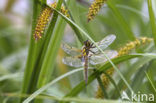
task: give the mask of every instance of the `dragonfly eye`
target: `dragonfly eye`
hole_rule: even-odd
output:
[[[90,46],[90,44],[89,40],[85,40],[87,41],[84,41],[84,45],[88,47]]]

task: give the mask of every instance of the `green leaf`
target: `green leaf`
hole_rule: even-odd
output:
[[[40,7],[38,3],[35,3],[39,1],[37,0],[33,0],[33,8],[32,23],[31,33],[30,40],[29,49],[28,54],[26,66],[24,73],[24,78],[22,86],[22,88],[21,92],[24,93],[28,93],[29,90],[28,90],[30,83],[31,78],[33,70],[34,70],[35,60],[37,55],[36,50],[37,52],[37,44],[35,43],[35,39],[33,38],[33,34],[35,29],[37,17],[39,13],[40,9]],[[20,99],[20,103],[22,100],[23,99]]]
[[[111,83],[112,83],[115,88],[115,92],[113,93],[117,92],[118,97],[122,98],[121,97],[121,96],[119,88],[116,83],[110,75],[109,75],[105,72],[103,72],[109,79]]]
[[[6,80],[7,79],[11,79],[19,77],[21,77],[22,74],[20,73],[16,73],[12,74],[9,74],[1,76],[0,77],[0,82]]]
[[[134,63],[134,64],[129,67],[128,68],[124,74],[124,75],[127,80],[127,81],[131,81],[129,80],[134,73],[138,70],[140,69],[138,68],[140,68],[144,65],[148,63],[150,60],[155,59],[153,57],[149,57],[145,56],[147,57],[138,58],[140,59]],[[122,91],[124,87],[125,86],[123,81],[121,80],[120,80],[117,86],[119,89],[120,87],[120,91]],[[119,96],[116,90],[115,89],[112,97],[113,98],[118,98]]]
[[[57,28],[54,33],[52,37],[52,40],[50,42],[49,47],[45,56],[45,59],[44,59],[41,71],[39,78],[39,79],[38,83],[37,88],[39,88],[46,84],[48,81],[49,80],[54,68],[56,56],[57,56],[58,50],[60,46],[62,38],[64,33],[64,29],[66,24],[63,19],[61,19],[58,24],[57,27]]]
[[[96,77],[100,87],[102,91],[105,98],[108,99],[108,95],[105,89],[101,79],[99,75],[96,76],[98,77]]]
[[[145,64],[139,69],[135,75],[133,80],[132,81],[131,86],[133,89],[135,94],[135,91],[137,93],[139,89],[138,87],[139,87],[143,80],[145,76],[145,73],[144,72],[148,70],[146,69],[148,69],[150,65],[149,64],[151,63],[146,63],[148,64]],[[132,92],[128,91],[128,94]]]
[[[55,12],[54,12],[52,21],[51,22],[48,29],[46,38],[45,39],[45,44],[43,46],[43,51],[41,57],[43,57],[39,59],[41,59],[41,62],[38,63],[42,63],[41,67],[41,71],[39,77],[37,85],[37,88],[39,88],[43,86],[43,85],[47,83],[50,78],[50,76],[53,71],[54,70],[50,68],[52,67],[53,69],[55,61],[58,49],[59,49],[61,41],[63,36],[65,25],[66,25],[62,19],[61,18],[54,32],[53,30],[56,25],[57,17],[58,19],[58,14]],[[57,4],[57,5],[56,9],[60,10],[63,1],[61,0],[59,0]],[[52,33],[52,31],[53,32],[53,36]],[[52,34],[52,38],[51,37]],[[45,77],[46,76],[48,77]]]
[[[63,76],[58,76],[60,77],[56,78],[49,83],[45,85],[41,88],[36,91],[32,94],[25,100],[24,101],[23,103],[27,103],[31,101],[38,95],[51,86],[60,80],[76,72],[81,71],[84,69],[82,68],[74,70],[62,75]]]
[[[152,29],[152,32],[154,40],[155,45],[156,47],[156,22],[153,10],[152,5],[152,1],[150,0],[148,0],[148,8],[150,20],[151,25]]]
[[[150,77],[147,72],[145,72],[146,76],[150,83],[153,88],[153,89],[155,92],[156,94],[156,88]]]
[[[70,102],[83,103],[119,103],[119,101],[117,100],[110,100],[104,99],[106,100],[101,99],[89,98],[77,98],[69,97],[71,98],[67,97],[62,98],[46,95],[40,95],[35,98],[37,99],[46,99],[58,101]],[[9,94],[4,94],[5,96],[10,97],[27,97],[30,95],[26,95],[22,94],[21,95],[13,93],[7,93]],[[130,102],[122,101],[122,103],[128,103]],[[24,102],[27,103],[29,102]],[[132,103],[134,103],[133,101]]]
[[[127,37],[131,40],[135,40],[135,36],[127,23],[119,11],[114,4],[112,0],[108,0],[107,3],[107,4],[111,10],[112,10],[114,14],[117,18],[119,22],[120,27],[121,26],[124,33],[124,35],[125,33]]]

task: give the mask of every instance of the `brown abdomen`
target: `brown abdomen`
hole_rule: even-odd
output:
[[[85,56],[85,61],[84,68],[84,72],[85,82],[87,85],[88,79],[88,56]]]

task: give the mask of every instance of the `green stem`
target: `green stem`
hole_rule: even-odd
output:
[[[26,66],[24,74],[24,78],[22,86],[22,90],[21,90],[22,92],[20,93],[28,93],[28,89],[32,74],[34,68],[33,68],[35,63],[36,55],[36,48],[37,46],[34,39],[33,40],[33,35],[36,24],[36,20],[38,15],[38,12],[37,12],[39,8],[39,5],[35,2],[38,2],[38,0],[33,0],[33,8],[32,23],[32,27],[30,39],[29,49],[28,54]],[[20,98],[20,103],[22,102],[23,98]]]
[[[108,99],[108,96],[103,84],[101,79],[99,75],[97,75],[97,80],[102,91],[105,98],[106,99]]]
[[[54,69],[55,61],[57,55],[61,42],[62,38],[64,33],[63,34],[65,27],[66,23],[65,22],[63,19],[60,19],[57,26],[56,25],[56,29],[53,35],[52,40],[51,40],[49,45],[50,45],[45,56],[45,58],[43,62],[43,63],[39,77],[38,84],[37,83],[37,88],[41,88],[42,86],[46,85],[49,80],[51,79],[51,75]],[[41,100],[36,100],[35,103],[41,103]]]
[[[110,75],[109,75],[105,72],[103,72],[107,77],[114,86],[120,98],[121,98],[120,90],[119,89],[117,85],[113,79],[112,79]]]
[[[155,92],[156,94],[156,88],[153,82],[152,81],[152,80],[149,76],[147,72],[145,72],[146,76],[150,83],[153,88],[153,89]]]
[[[115,6],[113,2],[110,0],[108,0],[107,3],[109,7],[113,12],[117,18],[120,24],[120,26],[121,26],[124,33],[130,40],[135,40],[135,37],[132,31],[127,23],[119,11]]]
[[[81,43],[82,45],[84,41],[85,41],[83,37],[77,28],[69,24],[74,31],[78,39]],[[73,22],[75,22],[75,21],[69,9],[68,8],[67,4],[66,4],[65,0],[63,0],[63,2],[65,6],[68,11],[70,17]]]
[[[150,0],[148,0],[148,8],[150,20],[151,25],[152,29],[152,33],[154,38],[155,47],[156,45],[156,23],[154,14],[152,6],[152,1]]]
[[[46,42],[45,40],[45,45],[43,49],[44,50],[42,54],[47,55],[49,54],[47,54],[48,52],[48,43],[50,47],[54,44],[51,44],[54,42],[52,42],[49,44],[51,36],[52,33],[56,24],[57,19],[58,17],[58,13],[56,12],[54,12],[52,21],[49,26],[51,28],[48,28]],[[44,66],[48,66],[48,63],[44,62],[45,61],[50,57],[46,57],[44,61],[44,58],[41,58],[41,59],[43,62],[43,64],[41,68],[41,72],[39,78],[38,84],[37,87],[40,88],[41,87],[47,82],[47,78],[44,78],[44,77],[47,73],[49,76],[49,73],[47,72],[46,73],[45,75],[45,71],[49,71],[47,70],[50,68],[44,68]],[[56,9],[59,10],[60,10],[63,0],[59,0],[57,4],[57,5]],[[54,39],[55,38],[56,40],[59,35],[55,34],[56,35],[53,35],[52,39]],[[60,23],[60,25],[62,21],[61,19]],[[57,29],[59,29],[58,27]],[[55,43],[57,43],[56,41]],[[51,52],[50,54],[52,54]],[[56,55],[55,53],[54,55]],[[49,49],[50,51],[50,48]]]
[[[45,36],[40,44],[41,46],[38,50],[39,54],[36,62],[35,65],[34,69],[33,74],[30,81],[29,90],[30,93],[34,92],[36,89],[36,88],[38,81],[39,76],[41,71],[41,66],[42,68],[43,61],[45,57],[46,52],[49,45],[50,40],[55,27],[55,25],[57,21],[58,16],[57,13],[54,12],[53,17],[48,27],[48,29],[46,33],[45,32]],[[56,9],[60,10],[61,6],[62,3],[58,2],[57,5]],[[38,43],[41,41],[37,42]]]

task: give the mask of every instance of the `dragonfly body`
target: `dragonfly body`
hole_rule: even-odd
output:
[[[86,85],[88,81],[88,70],[89,64],[94,65],[95,65],[106,62],[107,60],[105,56],[99,51],[99,49],[94,46],[93,43],[92,43],[88,40],[87,39],[84,43],[84,47],[83,45],[82,49],[78,49],[74,47],[70,47],[70,46],[66,44],[62,44],[62,49],[68,54],[72,56],[69,56],[63,58],[63,63],[73,67],[82,67],[83,65],[84,69],[84,74]],[[103,50],[106,48],[115,40],[116,36],[114,35],[109,35],[103,39],[99,42],[95,43]],[[117,56],[117,52],[113,50],[106,50],[104,51],[106,55],[110,58],[115,58],[113,57]]]
[[[89,49],[94,48],[96,47],[92,45],[94,44],[92,43],[90,43],[87,39],[84,43],[84,46],[82,50],[82,57],[81,58],[83,62],[84,60],[84,72],[85,82],[87,85],[88,79],[88,69],[89,61],[88,63],[89,56],[90,51],[91,52],[94,53]]]

